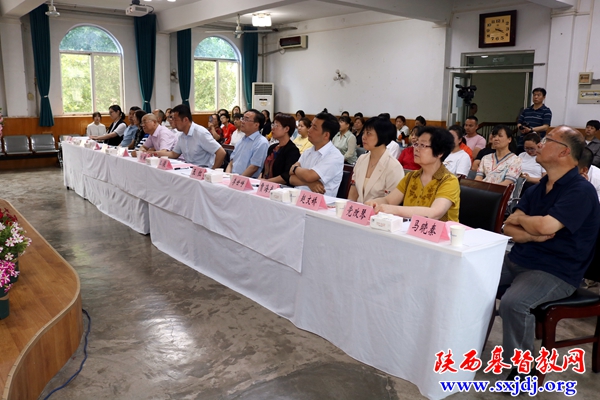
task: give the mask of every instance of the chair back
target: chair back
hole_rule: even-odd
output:
[[[585,278],[598,282],[600,282],[600,234],[599,232],[596,242],[594,250],[594,256],[584,275]]]
[[[348,198],[349,188],[350,190],[350,184],[352,173],[352,172],[345,170],[344,169],[342,179],[336,196],[337,198],[346,199]]]
[[[29,140],[27,136],[23,135],[17,135],[15,136],[4,136],[3,140],[4,142],[4,151],[7,155],[28,154],[32,154],[29,145]]]
[[[33,152],[39,153],[42,152],[56,152],[55,141],[53,134],[35,134],[31,136],[31,144]]]
[[[479,228],[498,233],[500,233],[504,219],[504,214],[508,205],[508,201],[515,185],[505,186],[467,179],[460,179],[460,198],[459,221],[463,224],[475,228]]]

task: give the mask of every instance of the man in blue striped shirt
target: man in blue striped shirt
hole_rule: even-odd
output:
[[[544,103],[546,95],[546,90],[542,88],[535,88],[532,92],[533,105],[524,109],[522,113],[519,117],[518,123],[517,125],[523,137],[524,136],[533,132],[537,133],[542,138],[545,136],[546,132],[550,126],[552,117],[552,112]]]

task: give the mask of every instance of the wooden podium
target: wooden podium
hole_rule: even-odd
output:
[[[20,225],[27,231],[26,235],[32,239],[32,243],[18,260],[21,273],[19,280],[9,293],[10,303],[10,316],[0,321],[0,394],[2,400],[14,400],[36,399],[50,380],[65,364],[78,347],[83,333],[82,312],[79,277],[75,271],[46,241],[9,202],[0,199],[0,209],[7,208],[11,214],[16,216]]]

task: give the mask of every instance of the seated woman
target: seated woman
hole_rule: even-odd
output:
[[[529,133],[524,138],[524,148],[525,152],[518,154],[522,162],[522,173],[521,175],[525,180],[521,193],[529,187],[538,183],[542,177],[546,175],[546,170],[536,161],[538,145],[541,139],[537,133]]]
[[[261,133],[264,137],[270,134],[272,130],[272,124],[270,118],[270,112],[266,109],[261,111],[265,118],[265,122],[262,130]]]
[[[332,139],[332,144],[344,155],[344,159],[345,163],[351,164],[355,163],[357,158],[356,149],[356,137],[349,131],[350,127],[351,121],[350,117],[346,116],[342,116],[339,118],[340,130]]]
[[[312,124],[308,118],[304,117],[297,122],[297,129],[299,134],[297,138],[293,142],[298,148],[301,154],[309,148],[314,145],[308,140],[308,131]]]
[[[271,127],[274,139],[278,140],[279,142],[270,146],[265,160],[262,178],[272,182],[288,185],[290,185],[289,181],[290,177],[289,172],[292,166],[297,162],[300,157],[300,153],[298,148],[290,139],[291,136],[295,129],[295,118],[288,114],[279,113],[275,117]]]
[[[230,144],[231,138],[233,133],[236,129],[235,125],[230,122],[230,117],[229,113],[224,113],[220,115],[221,128],[223,137],[223,144]]]
[[[467,176],[471,167],[471,159],[465,151],[461,149],[460,144],[463,142],[465,133],[463,128],[457,125],[454,125],[449,128],[449,132],[453,135],[455,145],[452,151],[445,160],[444,164],[449,171],[455,175],[460,175]]]
[[[108,145],[113,146],[117,146],[121,143],[125,130],[127,126],[124,121],[125,115],[119,105],[111,105],[109,108],[109,115],[112,121],[111,125],[106,129],[106,134],[99,136],[91,136],[91,139],[99,141],[105,141]]]
[[[422,167],[415,162],[414,155],[414,145],[417,141],[418,137],[419,127],[415,126],[411,131],[409,138],[411,145],[402,151],[399,156],[398,161],[400,162],[404,169],[411,170],[418,170]]]
[[[386,150],[386,146],[395,139],[396,130],[394,125],[388,120],[375,117],[367,120],[364,127],[363,146],[369,153],[364,154],[359,157],[354,167],[348,199],[362,203],[376,198],[383,197],[394,189],[404,176],[404,170],[399,162]]]
[[[134,142],[134,149],[139,149],[145,140],[146,137],[148,136],[140,126],[143,116],[147,113],[143,110],[136,110],[133,116],[133,123],[138,127],[135,135]]]
[[[222,144],[224,139],[223,134],[223,132],[220,126],[221,122],[218,114],[213,114],[209,116],[208,126],[208,130],[216,141],[221,144]]]
[[[360,116],[356,116],[352,125],[352,132],[356,137],[357,146],[361,147],[363,146],[362,139],[364,128],[364,120],[361,113]]]
[[[422,168],[417,171],[412,171],[405,175],[396,188],[387,196],[364,203],[374,207],[376,213],[381,212],[398,215],[407,218],[417,215],[444,221],[458,221],[460,200],[460,188],[458,179],[445,168],[443,162],[450,153],[454,146],[453,136],[446,130],[431,126],[424,126],[419,131],[417,142],[413,145],[415,150],[415,160]]]
[[[512,135],[512,130],[508,127],[504,125],[497,125],[492,131],[492,141],[495,153],[486,155],[482,159],[477,172],[476,180],[507,186],[512,183],[515,183],[521,174],[522,164],[521,159],[511,151],[511,147],[516,151],[516,144],[513,140]]]

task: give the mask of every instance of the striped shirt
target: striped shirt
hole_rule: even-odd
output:
[[[518,123],[522,124],[526,122],[533,128],[545,125],[551,126],[552,113],[550,109],[542,103],[542,106],[536,110],[533,107],[533,105],[524,109],[522,113],[519,117]],[[536,131],[542,138],[546,135],[546,131]]]

